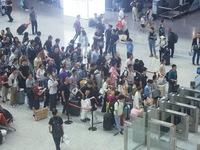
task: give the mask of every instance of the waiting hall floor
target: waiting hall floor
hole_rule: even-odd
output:
[[[9,110],[15,116],[15,121],[13,125],[17,130],[16,132],[10,132],[6,137],[6,141],[0,147],[1,150],[35,150],[33,149],[42,150],[54,150],[55,146],[52,137],[48,131],[48,123],[49,119],[52,116],[49,112],[49,118],[40,121],[34,121],[32,113],[28,108],[26,104],[12,108],[8,102],[4,105],[1,101],[2,106]],[[174,31],[179,35],[179,40],[176,45],[174,58],[171,60],[171,64],[176,64],[178,69],[178,83],[182,86],[189,87],[191,80],[195,79],[197,66],[192,66],[191,56],[188,55],[188,52],[191,48],[192,39],[199,30],[200,32],[200,11],[176,19],[172,23],[170,20],[166,20],[166,27],[171,26]],[[61,150],[68,150],[123,150],[124,139],[122,135],[113,136],[114,131],[104,131],[102,124],[96,125],[97,131],[92,132],[88,131],[89,123],[83,123],[80,121],[80,117],[72,117],[73,124],[69,125],[64,125],[65,131],[70,140],[69,147],[61,143]],[[37,1],[29,1],[30,6],[35,6],[38,13],[38,23],[39,29],[42,33],[42,42],[44,43],[50,33],[54,39],[58,37],[61,39],[61,46],[67,46],[68,42],[74,36],[73,23],[76,19],[72,17],[63,16],[62,9],[55,8],[46,4],[42,4]],[[132,21],[131,13],[128,13],[128,23],[130,36],[133,40],[134,46],[134,58],[142,59],[149,71],[157,71],[159,67],[159,59],[149,58],[149,50],[147,38],[148,36],[148,28],[145,33],[139,32],[139,23]],[[10,27],[13,34],[17,36],[16,31],[17,27],[23,23],[28,23],[28,15],[29,13],[19,8],[19,4],[15,0],[14,5],[14,9],[12,14],[14,19],[13,23],[9,23],[7,16],[0,16],[0,29],[5,29],[6,27]],[[196,144],[199,143],[200,134],[189,134],[189,141],[182,141],[178,140],[178,146],[182,147],[189,150],[193,150],[196,149]],[[87,33],[91,44],[92,43],[92,39],[95,29],[88,27],[88,21],[83,19],[82,18],[81,22]],[[105,19],[111,24],[115,26],[117,19],[117,13],[113,12],[106,12]],[[116,50],[120,52],[123,62],[122,70],[124,70],[124,63],[126,59],[126,50],[125,45],[119,43]],[[36,36],[31,35],[31,25],[27,30],[30,34],[30,40]],[[98,110],[99,119],[103,120],[103,114]],[[155,26],[158,30],[159,20],[155,20]],[[61,114],[61,105],[58,106],[59,114]],[[148,74],[149,78],[151,78],[153,74]],[[66,120],[66,116],[62,115],[63,119]],[[171,68],[170,66],[166,66],[167,70]],[[20,40],[23,38],[19,35]]]

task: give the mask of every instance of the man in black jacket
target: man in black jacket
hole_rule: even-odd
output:
[[[197,54],[196,64],[199,65],[199,61],[200,51],[200,32],[198,32],[196,37],[193,39],[192,44],[192,48],[194,51],[193,57],[192,58],[192,62],[194,66],[195,64],[195,59]]]
[[[172,31],[171,27],[169,27],[167,28],[168,34],[168,48],[171,49],[171,58],[173,58],[175,46],[174,39],[174,33]]]

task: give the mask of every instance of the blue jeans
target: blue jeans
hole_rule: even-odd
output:
[[[199,64],[199,62],[200,50],[194,50],[193,58],[192,59],[192,63],[195,64],[195,59],[197,54],[196,64]]]
[[[121,122],[120,124],[121,115],[117,117],[118,116],[114,115],[115,122],[116,124],[116,128],[118,131],[119,133],[121,130]]]
[[[149,46],[151,55],[153,55],[153,51],[154,52],[154,56],[156,56],[155,42],[155,41],[150,39],[149,42]]]

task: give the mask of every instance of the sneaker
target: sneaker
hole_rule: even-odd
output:
[[[157,56],[153,56],[157,59],[159,58]]]
[[[86,121],[86,119],[81,119],[81,121],[85,123]]]
[[[84,120],[89,121],[90,121],[90,118],[87,118]]]
[[[153,55],[148,56],[151,57],[153,57]]]
[[[123,135],[123,131],[119,131],[121,132],[119,133]]]
[[[119,132],[116,132],[116,134],[115,132],[113,136],[115,136],[119,134]]]

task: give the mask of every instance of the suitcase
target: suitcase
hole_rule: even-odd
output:
[[[47,118],[48,114],[48,110],[46,106],[45,108],[42,108],[38,110],[34,110],[35,117],[35,121],[36,121]]]
[[[18,92],[18,99],[17,100],[18,104],[24,104],[25,100],[25,94],[24,89],[20,89]]]
[[[130,120],[130,113],[131,107],[132,106],[128,105],[124,108],[123,114],[124,112],[124,116],[126,120]]]
[[[17,33],[20,35],[24,33],[23,32],[27,29],[29,24],[24,24],[20,25],[17,29]]]
[[[103,123],[103,128],[106,130],[111,130],[112,128],[112,115],[110,113],[106,113],[104,116]]]
[[[79,107],[81,106],[80,103],[80,101],[74,100],[70,100],[69,103],[73,104],[71,106],[70,104],[70,114],[73,116],[80,116],[80,108],[79,108],[72,106],[73,105],[75,105]]]

